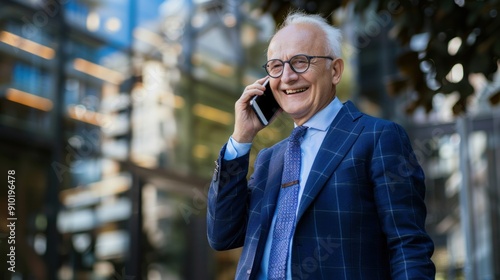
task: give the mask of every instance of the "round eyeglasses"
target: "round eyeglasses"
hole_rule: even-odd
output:
[[[285,63],[288,63],[293,71],[300,74],[305,72],[309,69],[310,65],[311,59],[318,58],[323,58],[327,59],[334,60],[334,58],[327,56],[311,56],[303,54],[299,54],[292,57],[288,61],[283,61],[279,59],[272,59],[268,61],[263,67],[266,71],[269,76],[273,78],[278,78],[283,74]]]

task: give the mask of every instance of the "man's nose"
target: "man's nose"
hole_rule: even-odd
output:
[[[285,63],[282,74],[281,79],[283,82],[287,82],[295,80],[298,78],[298,74],[294,71],[289,63]]]

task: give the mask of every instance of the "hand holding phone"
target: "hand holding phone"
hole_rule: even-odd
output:
[[[250,104],[252,108],[256,114],[261,123],[265,126],[267,126],[276,113],[280,110],[280,106],[275,99],[269,83],[269,78],[262,84],[267,88],[262,95],[256,95],[251,99]]]

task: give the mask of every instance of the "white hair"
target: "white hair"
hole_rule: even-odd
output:
[[[331,55],[337,58],[341,57],[341,47],[342,35],[340,29],[337,28],[329,24],[326,19],[319,15],[315,14],[306,14],[302,12],[293,12],[288,14],[283,23],[278,30],[278,31],[290,25],[299,24],[309,24],[313,25],[317,27],[324,32],[328,46],[326,51]]]

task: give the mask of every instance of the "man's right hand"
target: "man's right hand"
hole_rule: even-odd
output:
[[[250,100],[256,95],[262,95],[265,90],[265,86],[262,85],[269,77],[265,77],[258,80],[254,83],[246,87],[241,96],[235,103],[235,124],[234,131],[232,135],[234,140],[240,143],[251,143],[258,132],[264,128],[264,125],[262,125],[257,116],[253,110],[250,105]]]

